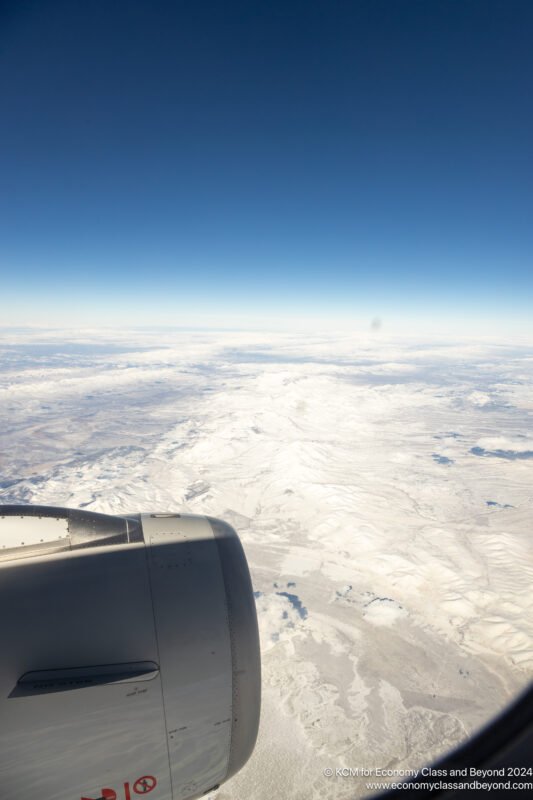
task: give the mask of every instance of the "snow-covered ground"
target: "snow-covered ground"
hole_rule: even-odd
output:
[[[192,331],[10,331],[0,338],[1,467],[0,502],[28,502],[86,508],[106,512],[180,510],[223,517],[239,531],[251,567],[260,622],[263,664],[263,711],[258,745],[246,768],[216,793],[218,800],[290,798],[352,798],[364,793],[364,779],[324,777],[325,767],[414,768],[459,742],[499,709],[533,677],[533,343],[392,340],[380,335],[319,335]]]

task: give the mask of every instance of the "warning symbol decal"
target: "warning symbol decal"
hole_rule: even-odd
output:
[[[133,787],[134,793],[141,795],[151,792],[157,785],[156,777],[149,775],[140,778],[134,783]]]

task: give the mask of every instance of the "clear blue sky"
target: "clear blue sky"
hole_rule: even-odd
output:
[[[447,314],[526,320],[533,305],[533,47],[533,2],[510,0],[350,0],[135,1],[17,1],[0,6],[0,252],[4,322],[91,320],[178,323],[206,311],[271,315],[320,313],[331,318]]]

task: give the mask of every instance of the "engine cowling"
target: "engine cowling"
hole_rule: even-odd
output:
[[[0,773],[3,777],[2,796],[7,800],[98,800],[130,800],[148,794],[151,800],[186,800],[206,793],[236,773],[249,758],[257,738],[260,704],[260,660],[257,621],[251,581],[243,549],[233,528],[218,519],[182,514],[149,514],[114,516],[51,507],[4,506],[0,508]]]

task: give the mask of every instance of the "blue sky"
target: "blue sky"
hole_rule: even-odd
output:
[[[474,326],[527,325],[533,300],[532,147],[533,6],[530,2],[392,0],[229,2],[19,2],[2,5],[0,43],[1,172],[0,242],[5,324],[154,323],[309,317],[354,321],[469,318]]]

